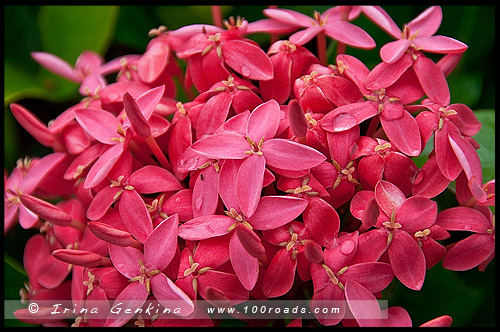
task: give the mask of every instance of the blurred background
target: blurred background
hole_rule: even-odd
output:
[[[211,7],[205,6],[4,6],[4,170],[10,174],[18,159],[27,156],[43,156],[51,152],[33,139],[14,119],[8,106],[14,101],[28,108],[46,124],[82,98],[78,93],[78,86],[52,74],[38,65],[30,56],[30,52],[38,51],[50,52],[64,59],[72,65],[82,50],[88,49],[96,51],[109,60],[122,55],[143,53],[149,41],[148,31],[161,25],[173,30],[186,25],[200,23],[212,24]],[[494,59],[495,43],[495,6],[443,6],[443,21],[437,33],[460,40],[469,46],[458,66],[448,78],[451,94],[451,103],[463,103],[472,108],[483,125],[481,132],[475,138],[482,146],[478,153],[482,162],[485,182],[495,178],[495,117],[494,113],[495,97]],[[408,311],[415,326],[444,314],[453,316],[453,326],[495,326],[495,259],[483,273],[476,269],[459,273],[441,268],[440,264],[427,271],[425,283],[420,292],[411,291],[395,280],[383,294],[390,306],[402,306]],[[4,236],[4,300],[19,300],[19,290],[27,279],[22,264],[24,245],[29,237],[39,231],[25,230],[18,225]],[[352,22],[361,27],[373,37],[378,46],[373,50],[367,51],[348,48],[346,52],[362,60],[370,69],[380,62],[379,47],[394,40],[362,15]],[[223,18],[240,16],[251,22],[266,17],[261,13],[265,6],[221,6]],[[383,6],[400,28],[428,7],[425,6]],[[311,16],[315,10],[322,12],[329,6],[282,6]],[[453,196],[447,191],[436,198],[441,208],[457,204]],[[269,37],[265,33],[246,36],[256,41],[266,50],[269,46]],[[428,145],[423,155],[415,160],[418,166],[422,165],[431,149]],[[329,48],[329,63],[335,63],[335,50],[332,42]],[[4,321],[5,326],[28,326],[24,322]],[[314,45],[306,45],[314,52]]]

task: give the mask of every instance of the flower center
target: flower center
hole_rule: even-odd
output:
[[[285,191],[287,193],[299,195],[304,196],[314,196],[319,195],[319,193],[314,191],[310,191],[313,189],[308,184],[310,177],[306,177],[302,182],[300,187],[298,187],[294,189],[289,189]]]
[[[229,20],[224,20],[223,23],[226,28],[228,30],[234,27],[240,27],[245,19],[239,16],[238,15],[235,21],[235,18],[232,16],[227,19]]]
[[[456,115],[457,113],[456,111],[451,109],[447,110],[447,109],[442,107],[440,108],[439,109],[440,113],[439,114],[439,130],[441,130],[443,128],[444,124],[444,119],[449,116],[452,115]]]
[[[163,203],[164,197],[166,195],[162,194],[159,198],[154,199],[151,203],[152,204],[146,204],[146,205],[148,212],[154,214],[151,219],[154,219],[159,216],[163,219],[169,218],[168,217],[168,215],[164,212],[162,210]]]
[[[328,15],[324,16],[326,17],[324,18],[321,17],[321,13],[317,11],[314,11],[313,15],[314,21],[312,18],[311,20],[314,25],[324,26],[327,23]]]
[[[333,159],[332,158],[332,163],[339,173],[335,182],[333,188],[334,189],[339,185],[342,180],[343,179],[347,179],[348,181],[353,183],[357,185],[361,185],[360,184],[353,176],[355,169],[354,165],[354,161],[350,161],[346,166],[347,167],[343,168],[338,164],[338,162]]]
[[[230,211],[224,211],[225,214],[230,217],[236,220],[236,222],[231,225],[227,230],[228,232],[232,230],[240,223],[247,227],[251,230],[253,230],[253,227],[244,219],[244,215],[242,215],[238,214],[236,210],[233,208],[231,208]]]
[[[87,290],[86,295],[88,296],[94,288],[94,282],[98,282],[95,279],[95,275],[93,275],[89,270],[88,272],[88,279],[87,281],[83,281],[83,285],[87,287]]]
[[[337,277],[333,272],[327,265],[323,264],[322,265],[322,266],[330,279],[332,282],[333,283],[339,287],[340,289],[345,290],[345,288],[343,284],[341,283]],[[341,269],[338,274],[340,275],[341,274],[345,272],[346,269],[347,271],[347,267],[346,267],[342,269]],[[341,271],[342,273],[340,273]]]
[[[297,50],[297,46],[294,44],[286,40],[284,40],[282,45],[284,46],[284,50],[289,53],[293,53]]]
[[[403,38],[409,40],[413,40],[417,37],[420,32],[420,29],[416,31],[416,33],[412,35],[411,34],[410,28],[409,25],[405,24],[403,27],[402,39]]]
[[[390,221],[388,221],[381,224],[384,226],[390,231],[388,235],[387,245],[389,245],[392,241],[393,235],[393,231],[402,227],[403,226],[399,223],[395,221],[395,209],[393,209],[391,213]]]
[[[308,85],[312,85],[314,83],[314,79],[318,74],[318,72],[314,71],[312,71],[309,75],[305,75],[300,78],[304,81],[304,83]]]
[[[115,141],[121,143],[125,142],[125,132],[121,125],[118,125],[118,127],[116,131],[116,133],[118,133],[120,137],[114,137],[110,138],[111,141]]]
[[[377,145],[374,149],[374,151],[379,153],[382,156],[384,156],[390,153],[391,145],[391,143],[387,142],[386,143]]]
[[[213,268],[209,267],[206,267],[202,268],[197,271],[198,267],[199,267],[199,263],[196,263],[191,255],[189,255],[189,259],[190,267],[184,271],[184,275],[185,277],[191,275],[191,273],[194,277],[196,276],[204,273]]]
[[[264,137],[261,138],[258,144],[254,142],[248,137],[246,137],[246,139],[250,145],[251,149],[252,150],[245,151],[245,154],[256,154],[260,155],[264,154],[260,150],[262,147],[264,141]]]
[[[140,284],[144,284],[148,293],[149,295],[151,290],[150,282],[150,278],[155,275],[159,274],[161,271],[154,269],[156,270],[149,271],[141,260],[139,257],[138,259],[140,267],[140,275],[136,276],[128,281],[131,282],[139,281]]]

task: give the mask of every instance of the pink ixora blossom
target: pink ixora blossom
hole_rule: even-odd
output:
[[[410,22],[404,26],[403,31],[401,31],[387,13],[380,6],[363,6],[363,13],[390,35],[399,40],[386,44],[381,48],[380,53],[383,62],[375,67],[367,78],[366,86],[371,89],[386,88],[396,81],[403,73],[411,67],[425,92],[433,101],[444,104],[449,103],[449,95],[445,76],[440,67],[422,53],[422,51],[445,54],[450,53],[464,53],[468,46],[450,37],[440,36],[433,36],[441,24],[442,18],[442,9],[438,6],[431,6]]]
[[[439,213],[436,224],[449,231],[463,231],[475,233],[454,244],[449,248],[447,253],[443,260],[443,267],[451,270],[462,271],[471,269],[479,265],[479,270],[484,270],[488,264],[495,256],[495,218],[490,209],[485,206],[480,206],[475,209],[467,207],[456,207],[448,209]]]
[[[432,232],[432,226],[436,223],[437,213],[437,203],[427,198],[418,196],[406,198],[400,189],[388,181],[380,180],[375,187],[373,196],[359,191],[357,195],[365,195],[361,199],[366,204],[362,211],[356,211],[356,207],[350,206],[353,213],[361,218],[367,218],[363,223],[368,227],[372,225],[377,227],[359,236],[371,240],[372,246],[363,248],[367,250],[366,257],[373,257],[377,259],[387,250],[390,263],[396,277],[407,287],[414,290],[420,290],[424,282],[426,269],[426,257],[421,246],[415,241],[414,237],[424,238]],[[432,255],[440,253],[432,251]],[[432,257],[433,263],[436,258]],[[353,199],[352,204],[357,201]]]
[[[177,246],[178,215],[174,215],[166,219],[151,232],[145,242],[143,251],[130,247],[122,247],[109,244],[110,258],[117,270],[130,281],[129,285],[116,297],[115,302],[119,301],[128,300],[134,303],[139,307],[144,303],[151,292],[159,302],[168,306],[170,301],[175,301],[181,308],[181,316],[186,316],[192,313],[194,309],[193,303],[186,294],[169,279],[163,272],[167,267],[174,256]],[[126,314],[117,318],[110,314],[106,320],[106,326],[121,326],[134,315],[133,311],[131,314]]]
[[[294,26],[298,29],[305,28],[305,29],[295,33],[290,38],[290,42],[300,45],[304,45],[319,33],[324,33],[329,37],[353,47],[368,49],[375,47],[375,43],[371,37],[362,29],[342,19],[341,14],[337,7],[333,7],[322,14],[316,11],[314,13],[313,18],[295,11],[287,9],[264,9],[264,14],[274,20],[285,24],[289,26]]]
[[[81,83],[79,91],[84,96],[97,94],[99,90],[105,87],[107,83],[104,76],[111,73],[119,71],[122,67],[121,63],[127,60],[128,57],[114,59],[108,63],[104,63],[104,59],[100,55],[90,49],[82,52],[76,61],[74,68],[64,60],[55,55],[44,52],[32,52],[31,55],[33,59],[50,71],[62,77],[71,81]],[[129,58],[135,58],[132,54]]]
[[[324,155],[305,145],[299,144],[292,141],[278,138],[273,138],[279,126],[279,106],[276,101],[270,100],[254,109],[247,121],[245,133],[232,134],[224,133],[211,135],[199,140],[192,145],[192,149],[204,157],[215,159],[244,159],[239,169],[236,181],[238,198],[242,208],[242,212],[247,216],[251,215],[255,210],[259,199],[264,177],[264,173],[266,165],[285,170],[303,170],[316,166],[324,160]]]

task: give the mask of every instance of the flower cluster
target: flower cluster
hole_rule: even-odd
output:
[[[142,55],[125,55],[108,62],[92,51],[83,51],[74,67],[55,55],[36,51],[31,57],[55,74],[80,84],[81,100],[47,125],[22,105],[14,103],[9,106],[16,119],[38,142],[54,151],[45,157],[20,160],[5,181],[5,233],[18,221],[23,228],[41,230],[27,241],[23,260],[30,282],[22,293],[23,300],[68,299],[78,308],[90,300],[133,301],[139,307],[152,298],[167,306],[170,300],[181,304],[184,316],[160,315],[149,320],[129,314],[95,321],[79,315],[72,326],[213,326],[215,322],[197,307],[196,300],[224,300],[233,305],[252,299],[305,299],[296,285],[312,284],[311,308],[319,307],[324,300],[341,300],[341,318],[318,314],[316,321],[323,325],[362,326],[412,326],[411,318],[403,307],[389,307],[385,313],[374,302],[394,279],[416,292],[424,285],[426,271],[441,261],[444,268],[452,270],[485,269],[495,254],[495,220],[489,206],[494,206],[495,180],[485,183],[474,137],[482,127],[471,109],[465,104],[452,104],[446,76],[451,73],[468,46],[452,38],[435,34],[443,20],[440,6],[432,6],[400,29],[381,6],[337,6],[311,17],[288,9],[270,8],[264,10],[265,19],[249,23],[243,18],[231,18],[218,25],[194,24],[170,31],[163,26],[150,31],[151,41]],[[380,63],[371,69],[346,51],[347,47],[372,50],[377,45],[370,35],[350,21],[362,14],[396,40],[380,47]],[[52,326],[71,324],[67,319],[51,320],[43,310],[35,317],[22,308],[15,313],[20,320]],[[459,206],[440,210],[434,198],[454,183]],[[432,138],[434,147],[426,162],[420,169],[413,160]],[[267,52],[247,35],[264,32],[270,34],[272,43]],[[325,44],[330,39],[337,44],[336,64],[327,64]],[[451,316],[441,316],[423,325],[450,326]],[[368,313],[385,319],[355,319]],[[189,100],[178,101],[180,88]],[[316,39],[317,55],[309,46]],[[459,240],[445,242],[455,233]],[[300,318],[288,325],[302,325]],[[354,319],[342,319],[349,311]]]

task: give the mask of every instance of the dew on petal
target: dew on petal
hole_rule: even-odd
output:
[[[333,130],[336,132],[344,131],[349,129],[357,125],[358,123],[357,121],[351,114],[347,113],[341,113],[337,115],[333,121]]]
[[[344,255],[349,255],[355,250],[356,246],[355,242],[351,240],[347,240],[343,242],[340,247],[340,252]]]

